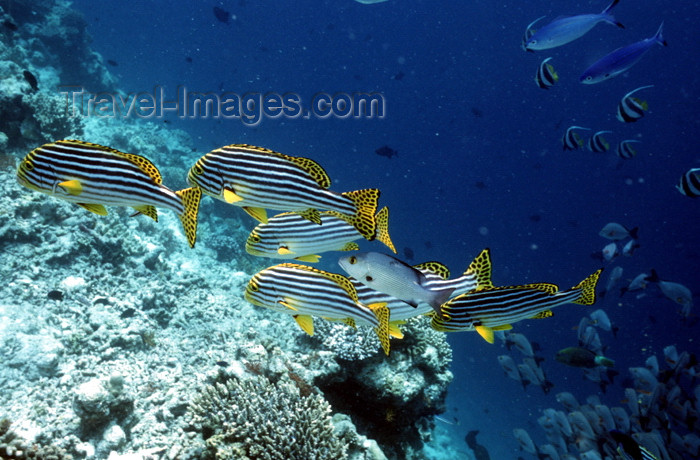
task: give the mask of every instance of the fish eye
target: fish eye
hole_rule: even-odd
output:
[[[203,173],[203,169],[199,164],[195,164],[192,169],[193,174],[196,175],[202,175]]]
[[[260,241],[260,237],[256,235],[251,235],[250,240],[250,241],[254,243],[258,243]]]
[[[357,262],[357,258],[354,256],[350,256],[348,260],[350,264],[355,264]]]
[[[366,276],[365,279],[366,281],[371,282],[373,281],[373,277],[371,276]]]
[[[34,167],[33,163],[29,160],[25,160],[23,164],[22,163],[22,168],[27,171],[31,171],[35,168]]]
[[[591,77],[590,75],[586,77],[586,81],[591,81],[592,79],[592,75]]]

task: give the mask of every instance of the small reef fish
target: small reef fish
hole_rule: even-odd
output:
[[[576,150],[583,147],[584,143],[579,134],[573,131],[579,129],[584,130],[588,130],[590,129],[578,126],[570,126],[566,131],[566,132],[562,138],[563,151],[567,151]]]
[[[611,240],[617,241],[622,240],[627,238],[638,239],[638,227],[636,227],[629,229],[618,223],[612,222],[607,224],[600,230],[599,235],[604,238]]]
[[[600,14],[584,14],[557,18],[537,31],[530,37],[525,46],[526,50],[531,51],[535,51],[553,48],[567,44],[583,36],[599,23],[603,22],[614,25],[620,28],[624,28],[623,25],[615,20],[611,12],[614,7],[619,3],[619,0],[613,0]]]
[[[588,84],[596,84],[614,77],[626,71],[639,61],[656,43],[662,46],[668,46],[662,35],[663,29],[663,22],[654,36],[615,50],[597,61],[584,71],[580,78],[581,83]]]
[[[632,279],[627,287],[621,288],[620,292],[620,296],[624,295],[628,291],[632,292],[646,289],[649,282],[648,279],[650,275],[646,273],[641,273]]]
[[[313,160],[285,155],[268,149],[244,144],[234,144],[213,150],[200,158],[188,172],[188,184],[201,188],[204,193],[217,199],[243,208],[249,215],[262,222],[267,222],[266,209],[294,212],[321,226],[319,209],[339,212],[367,239],[373,238],[376,230],[375,213],[380,192],[376,188],[340,193],[328,190],[332,181],[321,166]]]
[[[366,305],[360,302],[356,291],[350,280],[344,276],[293,263],[283,263],[265,269],[255,274],[251,279],[245,289],[245,298],[251,304],[292,315],[299,326],[309,335],[313,335],[313,316],[321,317],[325,319],[342,321],[352,326],[358,323],[371,325],[379,338],[383,350],[388,355],[390,350],[389,335],[389,311],[386,305],[381,303]]]
[[[636,239],[631,239],[623,246],[622,251],[622,255],[626,257],[631,257],[634,253],[640,246]]]
[[[71,202],[95,214],[107,215],[106,206],[121,206],[130,207],[156,221],[158,216],[156,207],[171,209],[178,215],[183,226],[190,247],[195,247],[198,210],[202,192],[196,188],[174,191],[162,185],[162,177],[154,164],[142,156],[126,153],[104,146],[76,140],[61,140],[45,144],[33,150],[21,161],[17,173],[17,182],[30,189]]]
[[[321,222],[320,226],[306,219],[295,213],[283,213],[270,218],[267,223],[259,223],[250,233],[246,242],[246,251],[252,255],[280,259],[294,259],[307,262],[318,262],[321,253],[329,251],[344,251],[359,250],[359,246],[354,241],[363,237],[353,226],[346,221],[343,215],[332,211],[320,212]],[[375,239],[379,240],[396,253],[388,231],[388,207],[383,207],[375,217],[377,223]]]
[[[497,359],[501,367],[506,375],[510,378],[517,381],[521,381],[521,377],[516,364],[512,357],[508,355],[499,355]]]
[[[375,290],[395,297],[411,305],[416,307],[421,303],[427,303],[438,315],[441,311],[440,307],[451,295],[453,291],[432,289],[427,286],[428,278],[419,270],[394,257],[376,252],[365,252],[339,258],[339,264],[351,277]]]
[[[477,289],[453,298],[441,306],[442,315],[434,315],[431,324],[435,330],[446,332],[454,332],[475,330],[489,343],[494,343],[494,331],[511,329],[513,323],[526,319],[546,318],[552,316],[551,309],[564,304],[571,303],[583,305],[592,305],[595,301],[595,290],[602,270],[601,268],[569,290],[560,291],[555,284],[537,283],[516,286],[494,287],[490,279],[484,280],[477,278]]]
[[[695,198],[700,197],[700,168],[692,168],[687,171],[681,178],[679,183],[676,187],[679,192],[684,195],[691,198]]]
[[[600,299],[604,298],[606,294],[612,290],[617,284],[622,277],[623,273],[623,267],[616,266],[611,270],[604,290],[599,293]]]
[[[534,25],[546,16],[542,16],[532,22],[527,26],[522,38],[521,44],[521,48],[525,51],[535,52],[527,49],[527,44],[532,36],[533,36],[537,30],[533,29]]]
[[[633,437],[618,430],[612,430],[608,432],[617,445],[617,452],[623,460],[658,460],[658,458],[647,449],[639,444]]]
[[[651,274],[646,280],[651,283],[656,283],[663,294],[669,299],[683,307],[682,313],[684,317],[688,316],[693,305],[693,295],[689,288],[679,283],[662,280],[654,269],[652,269]]]
[[[630,144],[636,143],[640,143],[642,141],[634,140],[623,140],[618,144],[616,148],[616,152],[617,156],[624,160],[631,159],[637,154],[637,150]]]
[[[617,244],[613,241],[605,246],[602,250],[602,256],[604,261],[609,262],[613,260],[619,253]]]
[[[377,155],[386,157],[390,159],[394,156],[398,156],[398,152],[387,145],[385,145],[375,150],[375,152]]]
[[[537,450],[534,443],[528,433],[523,429],[519,428],[515,428],[512,433],[519,443],[521,449],[526,452],[537,456]]]
[[[590,151],[596,153],[603,153],[608,151],[610,147],[609,143],[602,137],[602,134],[611,133],[613,132],[609,131],[598,131],[591,136],[588,141],[587,146]]]
[[[648,111],[648,103],[631,95],[641,90],[654,87],[654,85],[648,85],[637,88],[626,94],[621,100],[618,105],[617,112],[617,118],[620,122],[629,123],[635,122],[645,116],[645,111]]]
[[[592,368],[597,366],[614,367],[614,361],[604,356],[595,353],[585,348],[579,347],[569,347],[559,350],[555,356],[556,361],[573,367]]]
[[[548,89],[554,85],[559,79],[558,75],[551,64],[547,63],[552,59],[551,57],[544,60],[539,66],[536,74],[535,81],[539,88]]]

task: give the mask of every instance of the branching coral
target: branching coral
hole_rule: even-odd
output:
[[[188,415],[192,429],[201,433],[205,440],[208,448],[203,458],[267,459],[347,459],[346,447],[335,434],[330,415],[330,406],[324,398],[316,393],[302,396],[296,383],[284,379],[272,384],[266,377],[259,375],[245,380],[234,378],[205,387],[201,394],[191,403]]]

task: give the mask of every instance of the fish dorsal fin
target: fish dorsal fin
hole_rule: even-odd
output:
[[[450,277],[450,272],[448,268],[443,264],[439,262],[433,261],[430,261],[415,265],[412,267],[424,273],[433,274],[439,276],[441,279],[446,280]]]
[[[476,325],[475,329],[484,340],[491,344],[493,344],[495,340],[494,336],[493,329],[489,327],[481,325]]]
[[[108,214],[107,210],[106,210],[105,206],[99,204],[85,203],[77,203],[78,205],[79,206],[89,211],[98,215],[102,215],[103,216]]]
[[[477,284],[477,290],[493,288],[493,284],[491,280],[492,266],[490,255],[490,249],[486,248],[474,259],[464,273],[465,276],[471,275],[475,276]]]
[[[539,312],[530,318],[533,319],[539,319],[548,318],[553,316],[553,312],[550,310],[546,310]]]
[[[314,331],[313,318],[309,315],[294,315],[295,320],[301,329],[309,335],[312,336],[314,335]]]
[[[292,268],[316,274],[316,275],[321,276],[333,281],[341,287],[355,303],[359,303],[357,292],[351,281],[346,277],[342,275],[321,270],[316,268],[298,264],[289,263],[279,264],[282,266]]]
[[[262,223],[268,223],[267,213],[265,209],[257,207],[249,207],[245,206],[241,208],[248,214],[255,219]]]
[[[321,225],[322,223],[319,211],[316,209],[310,208],[305,210],[296,212],[297,214],[306,219],[316,224]]]
[[[557,285],[549,283],[530,283],[530,284],[494,287],[490,290],[535,290],[545,292],[550,294],[554,294],[559,290]]]
[[[348,242],[340,248],[340,251],[352,251],[359,250],[360,248],[358,244],[354,242]]]
[[[289,156],[266,148],[245,144],[233,144],[227,147],[249,150],[277,156],[286,159],[305,171],[314,179],[321,188],[327,189],[331,186],[331,181],[328,175],[322,167],[313,160],[306,158]]]
[[[375,238],[387,246],[393,253],[397,253],[396,249],[392,241],[388,231],[389,209],[385,206],[375,215],[376,227],[376,233]]]

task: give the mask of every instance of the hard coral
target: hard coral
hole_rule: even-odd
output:
[[[330,415],[330,404],[318,394],[301,395],[298,384],[284,380],[273,383],[261,374],[247,379],[230,378],[222,383],[207,386],[191,404],[188,415],[192,429],[201,433],[206,440],[207,451],[202,454],[202,458],[272,459],[347,459],[346,446],[335,434]]]

